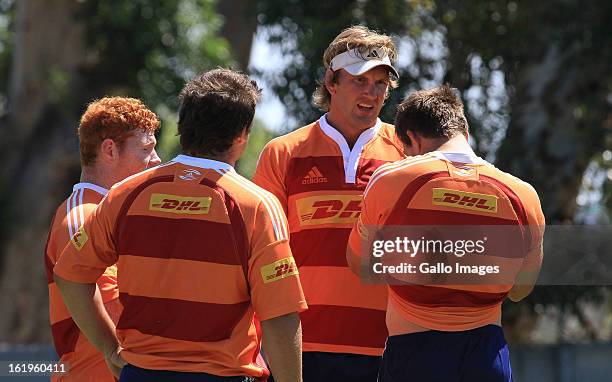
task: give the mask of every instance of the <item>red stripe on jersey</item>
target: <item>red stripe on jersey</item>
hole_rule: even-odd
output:
[[[54,274],[53,272],[54,264],[49,257],[45,254],[44,258],[45,262],[45,268],[48,284],[52,284],[54,281]]]
[[[361,159],[359,163],[358,171],[356,175],[357,179],[355,184],[345,182],[344,164],[341,156],[320,156],[316,157],[312,157],[292,158],[289,163],[286,180],[287,192],[287,196],[307,192],[325,190],[341,191],[352,190],[364,190],[374,171],[383,164],[389,163],[389,161],[370,159]],[[318,179],[303,179],[309,174],[313,167],[317,168],[320,175]]]
[[[486,225],[495,226],[502,225],[518,225],[516,220],[505,219],[497,217],[458,212],[439,210],[405,208],[403,217],[400,217],[404,220],[400,220],[399,225]]]
[[[205,178],[199,183],[214,190],[220,195],[224,202],[230,221],[233,236],[231,241],[235,246],[234,248],[241,265],[246,279],[248,280],[248,260],[250,256],[248,249],[249,246],[246,226],[242,212],[238,203],[227,191],[211,180]]]
[[[403,221],[396,221],[401,218],[397,213],[395,225],[389,228],[389,235],[385,239],[393,239],[398,236],[421,237],[422,233],[417,226],[457,226],[457,228],[439,228],[444,240],[480,240],[487,237],[486,254],[490,256],[509,258],[522,258],[527,254],[521,248],[517,248],[517,243],[524,243],[522,230],[515,220],[504,219],[496,217],[439,210],[418,209],[406,208],[404,212]],[[443,239],[436,237],[427,237],[427,239]],[[407,226],[402,229],[397,226]],[[385,236],[383,227],[382,235]]]
[[[482,308],[495,306],[500,303],[505,299],[507,292],[495,293],[459,290],[433,286],[429,285],[425,286],[416,285],[406,286],[389,285],[391,291],[395,293],[403,300],[413,304],[431,308],[440,307],[467,307]]]
[[[359,164],[357,176],[357,184],[358,188],[364,190],[372,175],[376,169],[384,164],[390,163],[390,161],[379,160],[373,159],[365,159],[361,158]]]
[[[494,178],[484,175],[480,175],[480,179],[491,184],[498,187],[509,199],[522,227],[527,227],[529,224],[526,211],[524,206],[520,198],[505,184]],[[525,253],[531,246],[531,237],[523,228],[524,245],[525,245],[524,249]]]
[[[388,334],[385,321],[386,311],[353,307],[322,305],[311,305],[307,311],[300,313],[300,317],[303,329],[303,342],[338,345],[356,346],[376,348],[383,348]]]
[[[344,166],[342,156],[318,156],[316,157],[299,157],[290,159],[286,177],[287,197],[292,195],[310,191],[329,190],[339,191],[340,190],[354,190],[356,185],[344,183]],[[313,167],[317,167],[322,176],[315,179],[304,179]]]
[[[208,262],[221,264],[236,265],[242,264],[236,253],[232,227],[228,224],[202,220],[186,219],[168,219],[159,217],[138,215],[128,215],[124,220],[118,242],[120,255],[126,255],[157,258],[170,258]]]
[[[208,342],[224,340],[230,338],[233,330],[244,316],[250,305],[250,301],[233,304],[219,304],[187,301],[183,300],[136,296],[132,296],[126,293],[120,293],[120,300],[124,307],[116,329],[134,329],[146,334],[179,340],[197,342]]]
[[[384,223],[386,225],[401,225],[404,218],[405,210],[414,196],[418,191],[422,187],[428,182],[434,179],[446,176],[448,176],[448,171],[441,171],[439,172],[434,172],[425,174],[418,177],[409,183],[402,192],[400,197],[394,206],[393,209]]]
[[[295,260],[298,267],[305,266],[340,266],[347,267],[346,254],[346,249],[347,243],[351,230],[350,228],[322,228],[320,229],[308,229],[297,232],[291,234],[290,246]]]
[[[62,357],[63,355],[74,351],[80,332],[77,325],[72,318],[67,318],[51,325],[52,335],[55,347],[59,357]]]
[[[141,192],[151,185],[160,182],[171,182],[175,179],[173,175],[166,175],[152,178],[140,184],[136,187],[132,191],[126,198],[121,206],[115,222],[114,233],[113,237],[120,238],[120,235],[123,230],[123,225],[125,224],[126,218],[127,213],[132,204]],[[115,242],[115,247],[117,247],[117,243]]]

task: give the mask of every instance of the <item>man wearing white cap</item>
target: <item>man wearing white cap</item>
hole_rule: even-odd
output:
[[[379,285],[365,285],[348,268],[345,255],[348,238],[352,225],[361,211],[362,195],[371,174],[382,164],[404,158],[403,146],[394,132],[393,126],[380,121],[378,116],[390,88],[396,87],[398,74],[393,65],[396,55],[396,48],[391,38],[361,26],[354,26],[343,31],[333,40],[324,53],[325,78],[313,95],[314,104],[326,113],[317,121],[270,142],[262,152],[254,178],[255,182],[275,194],[283,205],[290,226],[290,242],[310,309],[301,315],[303,331],[303,372],[305,382],[335,381],[375,382],[387,334],[385,323],[387,291]]]

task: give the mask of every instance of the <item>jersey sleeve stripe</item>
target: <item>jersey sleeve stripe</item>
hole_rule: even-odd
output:
[[[397,168],[405,164],[405,163],[404,159],[400,161],[386,164],[379,167],[372,175],[365,190],[364,191],[364,196],[368,191],[371,185],[378,180],[378,179],[382,174],[391,169]]]
[[[241,182],[244,186],[258,196],[264,204],[271,218],[274,225],[279,228],[278,230],[279,234],[277,236],[278,240],[288,239],[288,231],[283,219],[284,213],[280,205],[276,199],[249,182],[238,175],[235,175],[236,179]]]
[[[83,189],[79,189],[74,195],[72,201],[71,209],[73,226],[73,232],[77,232],[80,226],[79,218],[78,213],[78,200],[79,196]]]
[[[81,189],[79,195],[78,211],[80,216],[80,218],[79,227],[83,225],[84,225],[84,221],[85,219],[84,215],[83,198],[85,191],[84,189]]]
[[[73,227],[72,218],[72,212],[71,214],[73,199],[76,193],[76,191],[69,196],[69,197],[66,202],[66,212],[67,224],[69,232],[69,236],[71,239],[73,235],[75,231]]]
[[[427,162],[437,160],[436,158],[427,157],[425,158],[420,158],[412,160],[406,161],[402,161],[398,163],[393,164],[388,167],[386,167],[379,172],[375,172],[368,184],[364,192],[364,199],[373,185],[384,176],[416,164],[426,163]]]
[[[247,180],[241,179],[240,175],[229,172],[226,175],[235,182],[258,197],[263,203],[271,219],[275,233],[276,240],[288,240],[288,235],[286,226],[282,218],[284,214],[278,202],[273,200],[269,195],[259,190],[253,185],[249,184]]]
[[[288,240],[288,231],[283,219],[284,213],[279,203],[272,197],[264,191],[257,189],[257,187],[241,177],[240,175],[232,174],[233,178],[234,179],[261,199],[269,214],[275,229],[277,240],[281,240],[285,239]]]

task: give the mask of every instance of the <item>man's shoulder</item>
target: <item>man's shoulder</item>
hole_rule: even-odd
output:
[[[150,168],[130,176],[112,186],[110,192],[115,195],[128,192],[152,180],[162,177],[174,175],[174,170],[177,165],[176,162],[171,161],[166,163]]]
[[[388,177],[399,176],[403,176],[407,173],[422,174],[432,171],[435,164],[443,163],[444,162],[430,153],[425,154],[407,157],[398,161],[387,163],[381,166],[374,172],[373,177],[375,175]]]
[[[417,177],[436,171],[442,163],[444,162],[429,153],[421,155],[412,156],[393,162],[382,165],[373,173],[366,188],[365,192],[369,193],[373,185],[377,184],[377,189],[384,193],[389,189],[397,189],[398,185],[404,184]]]
[[[492,164],[487,162],[483,175],[487,176],[500,183],[500,186],[507,188],[516,194],[522,199],[527,198],[539,200],[539,197],[536,190],[531,184],[508,172],[506,172],[496,167]]]
[[[318,125],[316,121],[290,132],[275,138],[274,138],[267,143],[265,149],[275,151],[291,152],[297,148],[307,144],[311,144],[314,142],[309,139],[319,132]]]
[[[388,145],[390,145],[397,149],[397,150],[402,158],[404,156],[403,151],[404,153],[403,144],[397,135],[395,129],[394,125],[385,122],[381,122],[381,125],[377,132],[377,136]]]
[[[75,189],[72,192],[56,209],[54,217],[54,224],[67,225],[67,220],[73,220],[78,221],[82,224],[81,218],[86,216],[94,210],[103,198],[105,195],[88,188],[84,187]]]
[[[255,208],[262,203],[271,204],[279,204],[278,199],[270,192],[259,186],[250,180],[235,172],[223,174],[222,179],[223,183],[222,187],[226,188],[226,190],[236,198],[238,203],[242,206],[249,208]]]
[[[380,127],[378,131],[378,135],[385,138],[394,140],[397,136],[395,133],[395,128],[393,124],[390,124],[382,121]]]

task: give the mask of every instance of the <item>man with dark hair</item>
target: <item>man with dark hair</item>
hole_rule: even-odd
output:
[[[395,125],[397,135],[404,142],[409,158],[380,167],[372,176],[364,193],[364,204],[362,212],[351,233],[346,259],[356,274],[385,273],[382,264],[405,275],[388,275],[385,279],[389,286],[389,304],[387,310],[387,325],[389,333],[379,377],[380,382],[415,380],[422,382],[498,381],[508,382],[512,380],[508,350],[501,327],[501,306],[506,296],[516,302],[531,293],[541,265],[544,219],[536,191],[528,184],[498,169],[475,155],[468,142],[468,126],[464,115],[462,102],[450,87],[445,85],[428,90],[414,92],[399,105]],[[394,228],[395,239],[415,239],[425,243],[443,240],[452,245],[442,253],[440,248],[428,253],[424,246],[412,256],[405,255],[398,261],[413,261],[414,271],[403,271],[393,261],[406,250],[390,248],[389,260],[385,254],[374,254],[375,242],[387,244],[384,232]],[[472,249],[464,251],[465,242],[480,239],[481,250]],[[434,262],[448,269],[443,272],[426,268]],[[369,256],[383,259],[373,264]],[[420,273],[423,278],[411,275]]]
[[[314,104],[327,113],[317,121],[284,136],[272,140],[262,151],[253,181],[278,196],[288,218],[291,235],[290,243],[297,262],[309,307],[301,316],[304,334],[304,380],[308,382],[333,381],[375,382],[387,332],[385,324],[386,289],[379,285],[365,285],[348,269],[345,258],[346,246],[351,227],[361,209],[362,194],[369,178],[378,166],[404,158],[402,145],[395,135],[392,126],[381,121],[378,116],[390,89],[396,86],[397,72],[393,66],[396,56],[396,48],[391,38],[362,26],[353,26],[342,31],[330,44],[324,53],[323,62],[326,70],[324,79],[313,95]]]
[[[69,313],[53,280],[53,268],[66,244],[83,223],[85,217],[89,216],[107,193],[111,186],[129,176],[159,164],[160,160],[155,150],[156,140],[154,134],[159,128],[160,123],[156,115],[138,99],[119,97],[106,97],[90,103],[82,116],[78,130],[81,162],[81,181],[74,185],[72,194],[58,207],[51,226],[45,251],[45,265],[49,290],[49,305],[51,328],[54,344],[61,362],[68,365],[69,370],[67,374],[61,376],[53,376],[51,380],[72,381],[92,381],[110,382],[115,380],[105,364],[103,354],[96,350],[82,334]],[[96,281],[104,307],[115,323],[121,310],[117,283],[117,270],[115,265],[110,265]]]
[[[277,382],[301,382],[301,329],[298,312],[307,309],[289,244],[286,221],[277,198],[234,172],[233,166],[244,150],[260,93],[257,85],[246,76],[228,69],[217,69],[205,73],[190,81],[182,91],[178,126],[183,154],[166,164],[144,172],[113,187],[106,198],[73,238],[55,267],[55,279],[76,321],[94,345],[106,355],[117,374],[121,368],[121,381],[265,381],[270,373],[259,354],[261,340],[260,321],[266,353]],[[118,277],[120,299],[124,308],[116,328],[100,308],[92,292],[92,282],[107,265],[116,262],[120,271]]]

